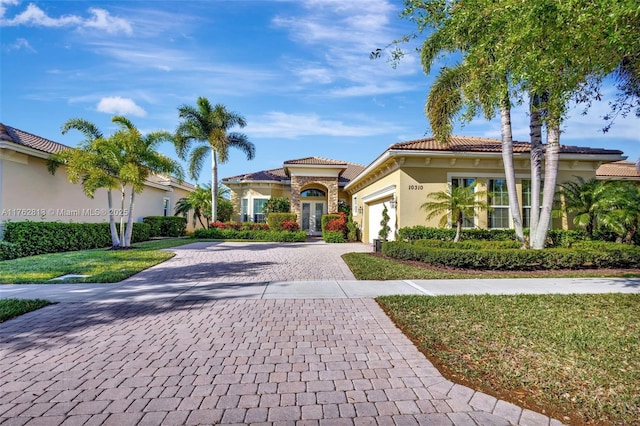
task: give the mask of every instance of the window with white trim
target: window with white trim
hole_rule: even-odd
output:
[[[253,198],[253,222],[262,222],[262,223],[266,222],[266,215],[264,212],[264,208],[268,201],[268,198]]]
[[[530,228],[531,224],[531,215],[532,191],[531,180],[527,179],[522,179],[522,196],[523,228]],[[540,188],[540,209],[542,205],[543,195],[543,188],[545,182],[541,181]]]
[[[241,222],[248,222],[249,220],[249,211],[248,213],[249,199],[247,198],[242,198],[241,201]]]
[[[451,178],[451,184],[453,188],[462,187],[467,188],[475,184],[476,180],[475,178]],[[463,216],[463,223],[462,228],[475,228],[475,216],[470,218],[464,215]]]
[[[501,179],[489,179],[488,185],[489,189],[489,204],[492,208],[488,213],[488,229],[509,229],[509,200],[506,179],[499,178]]]

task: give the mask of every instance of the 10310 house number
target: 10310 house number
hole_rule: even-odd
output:
[[[422,185],[409,185],[408,188],[410,190],[423,190],[424,188],[424,186]]]

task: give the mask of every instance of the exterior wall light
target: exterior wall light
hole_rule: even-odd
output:
[[[358,208],[358,213],[361,214],[363,213],[363,208],[364,207],[360,206]]]
[[[396,209],[397,205],[397,201],[395,195],[394,193],[394,195],[390,202],[390,206],[392,209]]]

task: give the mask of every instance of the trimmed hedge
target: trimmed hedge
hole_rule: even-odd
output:
[[[428,263],[435,266],[485,270],[542,270],[565,269],[616,268],[640,268],[640,248],[621,244],[616,247],[608,246],[606,250],[601,246],[589,247],[587,242],[580,249],[566,249],[562,248],[538,250],[504,249],[480,249],[474,250],[425,247],[400,241],[385,242],[382,246],[383,254],[397,259],[418,261]]]
[[[344,235],[344,233],[340,231],[325,231],[323,234],[323,240],[328,243],[345,243],[346,241]]]
[[[447,228],[433,228],[422,226],[399,228],[398,235],[398,240],[410,242],[421,240],[432,240],[453,241],[456,231],[455,229]],[[505,241],[510,240],[515,242],[515,231],[511,229],[494,229],[490,230],[482,229],[463,229],[461,235],[461,241],[468,240]],[[583,241],[588,239],[587,233],[583,230],[574,230],[552,229],[548,231],[547,240],[547,247],[571,247],[572,243]],[[524,230],[525,237],[529,235],[529,229]]]
[[[4,241],[13,244],[15,247],[2,246],[2,257],[7,253],[13,254],[13,258],[30,256],[39,254],[83,250],[108,247],[112,245],[109,227],[109,223],[72,223],[50,222],[9,222],[5,224]],[[150,229],[148,224],[142,223],[133,223],[132,243],[148,240]]]
[[[175,216],[151,216],[143,218],[143,223],[150,225],[150,238],[161,237],[180,237],[186,235],[187,219],[183,217]]]
[[[346,242],[347,231],[348,233],[346,214],[342,212],[336,213],[324,214],[321,219],[322,236],[324,241],[328,243],[342,243]]]
[[[267,222],[271,230],[278,231],[283,231],[283,222],[297,222],[297,215],[294,213],[271,212],[267,216]]]
[[[477,240],[466,240],[455,243],[453,241],[431,240],[418,240],[413,243],[415,247],[428,248],[454,249],[465,250],[502,249],[521,249],[522,244],[514,240],[495,241]]]
[[[303,231],[295,231],[297,232],[284,231],[245,230],[212,228],[208,229],[199,229],[194,232],[194,238],[220,239],[241,240],[250,240],[276,242],[302,242],[306,241],[306,233]]]
[[[252,222],[223,222],[218,221],[211,223],[211,228],[222,229],[228,229],[248,231],[257,231],[259,230],[268,231],[270,226],[266,223]]]

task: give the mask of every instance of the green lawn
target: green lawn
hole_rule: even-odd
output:
[[[51,304],[51,302],[39,299],[30,300],[24,299],[0,299],[0,323],[8,320]]]
[[[48,283],[51,279],[67,274],[90,275],[86,278],[74,278],[63,281],[64,283],[79,282],[109,283],[118,282],[174,256],[172,252],[162,251],[162,249],[196,242],[192,239],[166,239],[134,244],[135,249],[119,250],[101,249],[40,255],[5,261],[1,261],[0,276],[0,283]]]
[[[406,262],[384,257],[369,253],[346,253],[342,257],[358,280],[393,280],[416,279],[454,279],[477,278],[515,278],[540,277],[640,277],[640,271],[634,270],[583,270],[561,271],[481,271],[471,270],[467,271],[458,269],[450,271],[417,262]]]
[[[390,296],[377,299],[382,308],[436,366],[452,380],[554,417],[565,423],[578,424],[638,424],[640,415],[640,294],[605,294],[597,295],[442,296]]]

